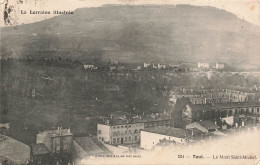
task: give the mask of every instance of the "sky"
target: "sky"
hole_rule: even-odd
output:
[[[4,26],[4,18],[3,13],[6,2],[8,1],[8,5],[13,5],[16,12],[12,16],[14,25],[25,24],[41,21],[52,17],[57,15],[50,14],[52,15],[36,15],[28,14],[30,10],[38,11],[42,10],[51,11],[55,10],[64,11],[64,10],[69,11],[73,11],[78,8],[99,7],[103,5],[109,4],[124,5],[131,5],[152,4],[156,5],[157,4],[165,5],[169,4],[173,5],[180,4],[188,4],[198,6],[209,6],[214,7],[225,10],[234,14],[238,17],[254,24],[260,26],[260,0],[1,0],[1,13],[0,26]],[[27,11],[27,14],[21,14],[21,10]],[[19,1],[23,1],[22,5]]]

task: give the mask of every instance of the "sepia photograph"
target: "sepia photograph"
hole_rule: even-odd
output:
[[[260,0],[1,0],[0,21],[0,165],[227,165],[260,165]]]

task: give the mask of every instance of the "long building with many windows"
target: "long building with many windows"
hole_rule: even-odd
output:
[[[183,111],[182,116],[184,120],[188,123],[197,122],[195,121],[204,120],[209,120],[223,118],[229,116],[240,115],[255,116],[257,121],[259,121],[260,113],[260,102],[242,102],[237,103],[229,103],[209,104],[190,104],[186,105],[186,107]]]

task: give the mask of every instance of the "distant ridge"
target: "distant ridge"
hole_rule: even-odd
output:
[[[195,62],[201,60],[205,60],[211,62],[219,61],[226,62],[238,62],[236,63],[248,62],[252,63],[260,60],[259,51],[260,53],[260,28],[243,20],[228,12],[211,7],[201,7],[185,5],[168,6],[148,5],[139,6],[121,5],[107,5],[102,7],[77,9],[73,15],[63,15],[54,17],[50,19],[35,23],[26,25],[22,25],[15,27],[1,28],[1,54],[2,58],[13,57],[20,58],[29,57],[58,57],[83,60],[95,60],[106,61],[110,59],[125,62],[161,62],[180,61]]]

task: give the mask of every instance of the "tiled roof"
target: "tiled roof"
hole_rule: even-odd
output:
[[[160,113],[157,115],[155,114],[143,116],[136,116],[136,118],[134,117],[130,117],[122,119],[123,118],[109,119],[109,125],[123,125],[128,124],[143,123],[157,121],[171,120],[172,119],[169,114],[165,113]]]
[[[109,126],[110,125],[120,125],[129,124],[128,120],[126,119],[114,119],[110,120]]]
[[[189,105],[192,109],[193,110],[219,110],[223,109],[238,108],[256,107],[260,107],[260,102],[230,102],[228,103],[223,103],[207,104],[189,104]]]
[[[254,107],[260,107],[260,102],[234,102],[230,103],[225,103],[219,104],[221,103],[217,104],[214,104],[213,108],[215,109],[219,109],[232,108],[239,108]]]
[[[164,113],[160,113],[160,115],[159,113],[157,117],[155,113],[154,117],[150,116],[152,115],[143,116],[140,118],[133,118],[133,121],[131,122],[136,123],[143,123],[155,121],[161,121],[168,120],[172,120],[172,118],[170,117],[171,116],[165,113],[164,115]]]
[[[53,130],[45,131],[38,134],[45,135],[47,136],[48,135],[52,137],[61,136],[72,136],[73,135],[70,131],[69,129],[61,129],[57,130]]]
[[[203,111],[201,110],[212,110],[213,105],[209,104],[188,104],[192,109],[193,110],[197,111],[199,110]]]
[[[24,163],[28,161],[30,157],[30,147],[25,144],[14,139],[10,137],[2,135],[0,135],[0,159],[2,156],[2,159],[6,158],[7,159],[17,163],[20,164]]]
[[[192,131],[191,129],[187,130],[189,129],[175,128],[171,127],[157,126],[159,127],[155,127],[144,129],[145,132],[157,133],[158,134],[169,136],[180,138],[183,138],[192,139]],[[195,133],[198,133],[198,130],[196,130],[197,132]]]
[[[155,145],[157,146],[168,146],[176,144],[176,142],[171,140],[163,139],[159,141],[160,142]]]
[[[207,129],[217,129],[218,127],[219,126],[215,125],[215,123],[211,121],[207,120],[203,121],[198,121],[199,124]]]
[[[73,139],[78,143],[76,144],[80,145],[83,150],[89,154],[87,155],[99,154],[106,153],[110,152],[109,151],[104,145],[93,138],[89,137],[77,137]]]
[[[38,143],[40,144],[33,144],[32,147],[32,154],[35,155],[45,154],[49,153],[49,151],[46,145],[42,143]]]

